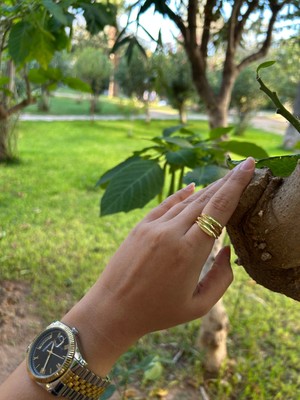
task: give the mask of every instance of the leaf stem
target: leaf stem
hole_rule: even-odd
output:
[[[271,91],[264,83],[258,74],[256,78],[260,85],[260,90],[262,90],[272,101],[277,108],[276,113],[281,115],[292,124],[299,133],[300,133],[300,120],[297,118],[286,109],[281,102],[278,97],[276,92]]]

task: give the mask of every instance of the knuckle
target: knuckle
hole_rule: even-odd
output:
[[[214,196],[216,197],[212,198],[211,203],[212,207],[214,207],[217,211],[221,212],[225,212],[229,208],[231,201],[232,200],[227,197],[223,196]]]

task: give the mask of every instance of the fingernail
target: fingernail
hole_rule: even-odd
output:
[[[253,170],[255,166],[255,162],[254,158],[250,157],[249,157],[239,165],[239,169],[244,171],[248,171]]]
[[[195,182],[193,182],[191,183],[184,188],[184,190],[185,190],[189,192],[193,192],[195,188]]]

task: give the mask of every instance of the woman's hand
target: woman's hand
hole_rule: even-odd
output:
[[[148,332],[173,326],[203,316],[218,301],[232,281],[233,276],[231,271],[229,248],[224,248],[218,255],[212,268],[202,280],[198,282],[201,271],[214,243],[214,239],[203,232],[195,222],[201,212],[210,215],[225,226],[238,204],[242,192],[251,179],[254,169],[254,160],[250,158],[223,178],[197,193],[193,194],[194,186],[190,185],[170,197],[148,214],[145,219],[136,226],[113,257],[97,282],[83,298],[70,312],[63,317],[62,321],[78,329],[82,352],[91,370],[101,376],[105,376],[119,357],[139,338]],[[52,399],[52,395],[30,380],[24,362],[19,367],[0,388],[0,399],[45,400]]]
[[[170,327],[203,316],[222,296],[232,281],[233,277],[230,265],[230,251],[228,247],[220,251],[210,272],[198,283],[199,277],[204,264],[210,253],[215,240],[203,232],[195,222],[198,216],[202,213],[210,215],[225,226],[236,208],[243,191],[251,179],[254,169],[254,160],[250,158],[230,172],[223,178],[194,194],[194,185],[190,185],[171,196],[147,215],[132,231],[112,258],[96,284],[81,302],[82,315],[90,308],[89,318],[93,322],[89,324],[95,345],[99,337],[104,337],[110,346],[118,347],[120,353],[146,333]],[[101,358],[101,353],[94,345],[94,350]],[[81,307],[75,306],[78,311]]]

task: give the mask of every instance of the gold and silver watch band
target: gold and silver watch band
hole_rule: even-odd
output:
[[[102,378],[96,375],[86,367],[81,365],[77,360],[74,360],[74,363],[70,369],[61,379],[61,380],[54,389],[50,392],[56,396],[60,396],[65,397],[69,399],[76,400],[91,400],[98,399],[102,393],[106,390],[110,383],[110,379],[108,377]]]

